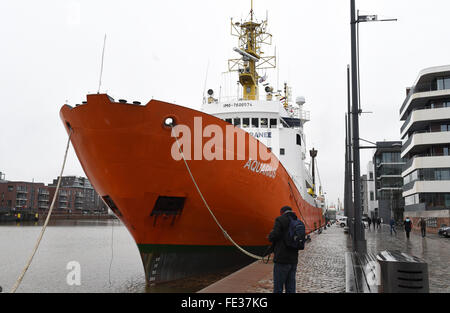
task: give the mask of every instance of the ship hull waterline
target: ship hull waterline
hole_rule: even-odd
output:
[[[171,128],[163,123],[170,116],[177,124],[186,126],[194,132],[196,118],[201,118],[201,132],[210,125],[218,125],[226,134],[227,123],[213,116],[181,106],[154,100],[143,106],[114,102],[105,94],[87,95],[87,103],[73,108],[67,105],[61,107],[60,116],[68,133],[72,131],[71,141],[82,167],[93,186],[130,232],[139,249],[144,267],[147,283],[158,283],[215,271],[239,264],[243,266],[254,260],[239,251],[224,235],[206,207],[183,161],[174,159],[171,152],[176,144]],[[270,243],[267,238],[282,206],[289,205],[306,224],[307,232],[311,232],[323,225],[322,210],[304,201],[284,167],[280,163],[273,175],[267,175],[250,167],[249,149],[245,149],[245,156],[239,155],[238,140],[234,138],[234,158],[221,160],[194,159],[194,142],[191,147],[192,157],[187,162],[196,182],[209,206],[219,222],[236,243],[253,253],[263,255]],[[245,132],[246,145],[255,144],[260,148],[268,148],[243,130],[236,128],[235,133]],[[225,154],[227,140],[232,140],[224,134],[223,148]]]

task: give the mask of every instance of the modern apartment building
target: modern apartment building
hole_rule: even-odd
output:
[[[401,138],[406,141],[403,146],[401,156],[407,160],[402,175],[404,181],[403,194],[405,201],[405,214],[413,219],[415,224],[420,217],[426,217],[429,228],[434,231],[442,224],[449,224],[450,210],[450,65],[428,68],[421,71],[412,88],[407,88],[407,96],[400,110],[400,119],[405,122],[401,128]]]
[[[97,210],[106,210],[106,206],[98,194],[97,194],[87,178],[74,176],[63,176],[61,179],[61,186],[57,200],[57,207],[61,209],[66,209],[71,211],[76,210],[82,210],[86,211]],[[50,191],[50,197],[52,200],[57,185],[58,179],[54,179],[52,184],[47,185]]]
[[[374,178],[376,193],[376,199],[378,207],[374,209],[374,213],[373,217],[377,218],[380,217],[385,224],[389,223],[390,219],[401,220],[403,219],[404,202],[402,196],[402,188],[403,184],[402,175],[402,170],[405,163],[401,156],[402,141],[385,141],[376,143],[376,150],[373,157],[374,171]]]
[[[378,202],[376,199],[375,177],[374,173],[375,173],[374,165],[372,161],[369,161],[367,167],[367,178],[366,185],[367,191],[366,195],[367,209],[367,214],[370,218],[374,218],[376,215],[377,210],[378,212]]]
[[[368,198],[367,179],[367,175],[362,175],[360,179],[360,185],[361,197],[360,195],[361,203],[361,210],[364,216],[368,216]]]

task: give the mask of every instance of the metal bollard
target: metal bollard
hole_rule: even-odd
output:
[[[380,265],[381,277],[381,292],[386,293],[429,293],[428,265],[425,261],[417,257],[408,255],[399,251],[383,251],[377,254],[377,259]]]

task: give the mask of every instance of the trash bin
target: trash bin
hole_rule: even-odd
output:
[[[380,265],[381,279],[381,292],[386,293],[429,293],[428,265],[425,261],[417,257],[408,255],[399,251],[383,251],[377,254],[377,259]]]

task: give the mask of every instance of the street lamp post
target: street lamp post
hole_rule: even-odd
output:
[[[359,94],[359,48],[357,35],[358,36],[357,28],[359,23],[363,22],[396,21],[396,19],[387,19],[379,20],[377,15],[362,15],[356,14],[355,0],[350,0],[351,26],[351,71],[352,69],[351,80],[352,107],[351,114],[351,129],[353,153],[353,175],[354,179],[353,192],[354,190],[353,203],[354,220],[353,229],[353,250],[356,252],[365,253],[367,249],[364,230],[362,223],[361,201],[360,168],[360,164],[359,125],[359,115],[361,112]]]
[[[353,250],[360,253],[365,253],[367,249],[366,244],[364,229],[362,226],[361,214],[362,215],[361,209],[360,176],[360,160],[359,137],[359,103],[357,65],[357,39],[356,28],[357,24],[355,8],[355,0],[350,0],[351,20],[351,67],[352,73],[351,77],[352,83],[352,115],[352,127],[353,161],[353,183],[354,181],[353,189],[354,193],[353,200],[353,207],[354,209],[352,230]]]

